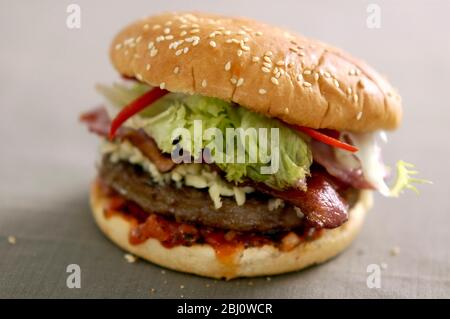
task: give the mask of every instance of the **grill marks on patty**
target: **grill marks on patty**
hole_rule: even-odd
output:
[[[99,169],[99,174],[102,181],[130,200],[134,201],[145,210],[167,216],[172,216],[178,221],[198,224],[228,230],[262,232],[271,232],[299,228],[304,222],[297,214],[292,204],[277,208],[271,211],[268,207],[269,196],[261,194],[248,197],[244,205],[238,206],[233,198],[222,197],[222,207],[216,210],[209,196],[208,192],[190,187],[178,188],[174,185],[158,185],[152,182],[148,174],[139,167],[126,162],[113,163],[105,156]]]

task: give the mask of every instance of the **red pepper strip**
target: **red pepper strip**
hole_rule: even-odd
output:
[[[110,127],[109,134],[109,138],[113,139],[117,131],[125,121],[131,117],[144,109],[148,106],[168,93],[170,93],[166,90],[163,90],[159,88],[154,88],[141,96],[123,108],[119,113],[113,120]]]
[[[308,135],[312,138],[329,145],[346,150],[352,152],[357,152],[358,148],[354,146],[327,135],[316,130],[311,128],[300,126],[294,126],[295,129]]]

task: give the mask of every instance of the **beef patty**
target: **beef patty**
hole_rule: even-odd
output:
[[[227,230],[267,232],[295,229],[303,224],[303,219],[298,216],[293,206],[288,204],[269,211],[268,202],[269,196],[260,193],[248,194],[246,202],[239,207],[233,197],[222,197],[222,205],[221,209],[215,209],[207,191],[190,187],[178,188],[172,184],[162,186],[152,182],[150,176],[138,166],[125,162],[112,163],[108,158],[104,158],[99,169],[99,175],[102,181],[128,199],[135,202],[145,210],[151,212],[174,217],[177,221],[193,223]]]

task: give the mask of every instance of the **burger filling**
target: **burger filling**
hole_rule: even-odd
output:
[[[270,243],[286,247],[286,243],[297,243],[319,235],[321,229],[338,227],[347,221],[350,208],[356,201],[360,189],[376,189],[388,196],[397,196],[404,187],[412,188],[409,165],[399,161],[397,179],[390,189],[386,184],[387,171],[381,160],[377,134],[357,134],[293,126],[251,111],[233,103],[210,97],[172,93],[135,82],[131,85],[99,86],[99,91],[107,98],[107,106],[83,114],[81,118],[92,132],[104,137],[101,148],[102,158],[99,168],[99,190],[110,200],[104,213],[119,212],[135,221],[130,238],[131,243],[137,244],[149,238],[155,238],[168,247],[198,243],[207,243],[215,247],[218,242],[244,246],[252,246]],[[228,129],[234,129],[234,135],[229,133]]]

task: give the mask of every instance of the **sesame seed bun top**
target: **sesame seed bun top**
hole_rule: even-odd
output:
[[[279,28],[242,18],[232,18],[208,14],[177,12],[152,16],[138,21],[126,27],[114,39],[110,52],[113,65],[122,75],[133,77],[152,86],[159,86],[173,92],[194,93],[235,102],[251,110],[281,119],[287,123],[315,128],[326,128],[359,132],[397,128],[401,119],[401,99],[388,82],[366,64],[338,49],[318,41],[306,38]]]

